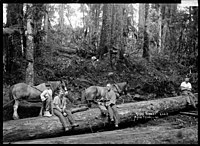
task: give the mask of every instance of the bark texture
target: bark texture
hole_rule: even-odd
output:
[[[3,141],[6,142],[25,140],[31,139],[44,138],[64,135],[68,135],[79,134],[89,132],[94,132],[100,129],[112,126],[109,122],[107,118],[102,118],[99,109],[91,109],[81,112],[75,113],[73,114],[75,121],[79,123],[79,127],[77,127],[64,133],[64,130],[62,124],[56,116],[50,118],[46,117],[38,118],[40,117],[8,121],[3,123]],[[179,111],[185,108],[187,104],[185,96],[176,96],[178,97],[173,97],[155,100],[138,102],[134,103],[130,103],[118,105],[118,110],[120,119],[119,122],[119,126],[127,124],[129,122],[136,122],[138,118],[145,117],[152,117],[158,114],[163,113],[168,113],[172,112]]]
[[[30,85],[34,85],[34,42],[33,33],[33,29],[31,25],[32,21],[31,17],[29,17],[27,21],[27,40],[26,57],[28,61],[28,65],[26,69],[26,83]]]
[[[138,32],[138,36],[137,45],[141,47],[139,48],[143,48],[144,40],[144,36],[145,22],[145,4],[141,4],[143,3],[139,4],[139,16],[138,23],[139,21],[138,25],[139,29]]]
[[[101,33],[100,44],[98,52],[99,56],[99,58],[102,58],[103,54],[107,52],[109,50],[104,49],[107,47],[109,48],[110,47],[111,31],[112,13],[112,4],[104,4],[103,7],[103,16]]]
[[[148,23],[147,19],[148,19],[149,5],[150,4],[145,4],[145,24],[144,33],[144,37],[143,52],[143,57],[147,59],[148,61],[152,60],[149,58],[151,58],[150,54],[149,45],[149,36],[147,28]]]
[[[188,127],[184,128],[173,128],[169,125],[162,125],[160,126],[156,126],[140,127],[136,128],[126,129],[111,131],[107,131],[99,133],[91,134],[86,134],[74,136],[65,136],[57,138],[39,139],[35,140],[25,141],[12,142],[11,144],[64,144],[134,144],[168,144],[175,143],[179,144],[184,143],[185,145],[184,139],[188,139],[188,144],[190,143],[191,145],[190,141],[194,141],[198,144],[198,130],[197,126]]]

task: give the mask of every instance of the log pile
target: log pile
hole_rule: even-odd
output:
[[[61,123],[57,117],[40,117],[15,120],[8,121],[3,123],[3,142],[7,142],[24,140],[51,137],[65,135],[71,135],[79,133],[79,134],[89,132],[94,132],[97,130],[111,126],[107,118],[102,118],[99,109],[88,109],[90,110],[75,113],[73,114],[75,119],[79,124],[80,126],[65,132]],[[178,97],[173,97],[154,100],[138,102],[134,103],[129,103],[118,105],[118,109],[120,120],[119,126],[125,125],[129,122],[136,123],[136,119],[141,117],[144,118],[153,117],[158,114],[169,113],[182,110],[187,106],[186,100],[184,96],[176,96]]]

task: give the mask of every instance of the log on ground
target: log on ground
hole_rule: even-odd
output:
[[[54,138],[50,138],[31,140],[12,142],[9,144],[134,144],[186,144],[197,144],[198,142],[198,130],[197,126],[186,127],[180,129],[176,127],[175,128],[169,124],[164,125],[152,126],[144,127],[130,128],[118,130],[110,131],[106,131],[98,133],[94,133],[78,135],[74,136],[63,136]]]
[[[6,142],[25,140],[57,136],[78,134],[89,132],[94,132],[100,129],[111,126],[107,118],[101,118],[101,115],[99,109],[91,109],[82,112],[74,113],[73,115],[75,120],[79,123],[79,127],[77,127],[66,132],[64,130],[59,118],[55,116],[50,118],[46,117],[29,118],[25,119],[14,120],[3,122],[3,141]],[[168,113],[181,110],[185,108],[187,104],[185,96],[176,96],[178,97],[173,97],[154,100],[138,102],[136,103],[130,103],[118,105],[118,110],[120,118],[119,126],[128,124],[126,122],[136,122],[135,118],[142,117],[150,117],[154,116],[159,113]]]

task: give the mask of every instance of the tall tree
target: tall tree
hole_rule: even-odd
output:
[[[100,41],[100,45],[98,51],[98,57],[101,58],[102,58],[103,54],[107,52],[110,47],[111,33],[111,25],[112,19],[111,15],[112,9],[112,4],[104,4],[103,7],[103,16],[102,25],[101,32]]]
[[[123,58],[123,56],[127,42],[128,32],[127,22],[128,20],[127,5],[123,4],[111,4],[109,5],[104,5],[103,8],[103,20],[101,34],[101,38],[99,50],[103,52],[100,53],[100,56],[106,52],[104,51],[109,51],[110,56],[110,60],[112,60],[113,57],[114,56],[112,55],[117,53],[119,58]],[[112,61],[111,62],[111,67],[112,65]]]
[[[145,20],[145,25],[144,34],[144,38],[143,53],[143,57],[147,59],[149,62],[151,59],[151,55],[150,57],[151,53],[150,55],[149,44],[149,37],[147,27],[148,23],[147,19],[148,19],[149,5],[150,4],[145,4],[145,18],[144,16]]]
[[[64,28],[64,15],[65,17],[64,12],[64,4],[60,4],[59,7],[59,21],[60,31],[63,32]],[[61,42],[62,46],[64,42],[63,40],[64,38],[63,39],[63,35],[61,32]]]
[[[162,28],[162,40],[161,51],[163,54],[165,50],[163,49],[166,48],[167,48],[169,43],[168,43],[167,39],[168,40],[170,36],[170,27],[168,26],[171,26],[172,20],[176,12],[177,6],[177,4],[164,4],[162,7],[162,21],[163,19],[162,23],[163,21]]]
[[[137,45],[139,48],[143,48],[144,40],[144,36],[145,22],[145,4],[140,3],[139,6],[139,17],[138,30],[138,34]]]
[[[100,19],[99,21],[100,12],[101,4],[95,4],[95,13],[94,26],[95,27],[94,30],[96,32],[98,32],[99,27],[99,23]]]
[[[45,41],[47,44],[48,40],[49,27],[49,23],[48,10],[48,4],[43,5],[45,6],[46,14],[45,12],[44,19],[44,30],[46,34],[45,37]]]
[[[21,60],[24,54],[24,41],[25,43],[24,36],[25,36],[23,22],[23,4],[20,3],[16,4],[9,3],[8,5],[7,3],[7,22],[5,27],[9,27],[11,30],[15,30],[15,33],[11,33],[10,36],[9,38],[8,36],[9,41],[9,45],[6,55],[6,70],[8,73],[10,77],[11,77],[13,73],[16,73],[16,71],[23,68],[25,66],[20,66],[20,65],[21,64],[16,62],[21,62]],[[20,67],[18,67],[19,64]],[[16,61],[17,59],[18,61]],[[19,80],[19,77],[18,78]]]
[[[123,58],[123,55],[125,51],[125,48],[127,44],[128,31],[127,22],[128,20],[127,5],[123,4],[114,4],[112,14],[113,18],[112,21],[112,34],[111,43],[111,47],[115,46],[115,48],[117,48],[119,53],[118,56],[119,58]]]
[[[158,32],[159,35],[158,38],[158,52],[160,53],[161,52],[162,42],[162,15],[161,10],[162,6],[163,5],[159,4],[157,6],[158,18],[159,16],[158,21],[159,34]]]
[[[33,29],[32,24],[33,26],[33,17],[31,13],[30,13],[27,18],[27,45],[26,52],[27,52],[26,56],[28,63],[28,65],[26,71],[26,83],[30,85],[34,85],[34,46],[35,48],[34,44]],[[27,12],[31,11],[30,10],[31,5],[32,6],[31,4],[27,4]]]
[[[41,61],[43,49],[41,46],[43,41],[42,42],[44,35],[42,28],[42,20],[44,17],[45,13],[45,9],[44,4],[40,3],[40,4],[33,3],[35,4],[27,4],[27,46],[26,50],[27,54],[26,55],[28,63],[28,66],[26,70],[26,80],[27,84],[29,84],[34,85],[35,81],[35,77],[37,74],[37,66]]]

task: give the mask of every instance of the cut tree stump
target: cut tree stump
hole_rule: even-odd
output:
[[[3,122],[3,142],[7,142],[24,140],[42,138],[52,137],[56,136],[67,135],[79,134],[89,132],[94,132],[103,128],[112,127],[107,118],[102,118],[99,109],[88,109],[90,110],[74,113],[73,115],[75,120],[79,123],[80,126],[66,132],[65,133],[59,118],[55,116],[50,118],[46,117],[37,117],[24,119],[14,120]],[[127,125],[128,122],[136,123],[137,118],[143,118],[153,117],[158,114],[169,113],[182,110],[187,106],[185,96],[176,96],[178,97],[173,97],[154,100],[138,102],[136,103],[129,103],[118,105],[118,110],[120,119],[119,126],[123,125]]]

